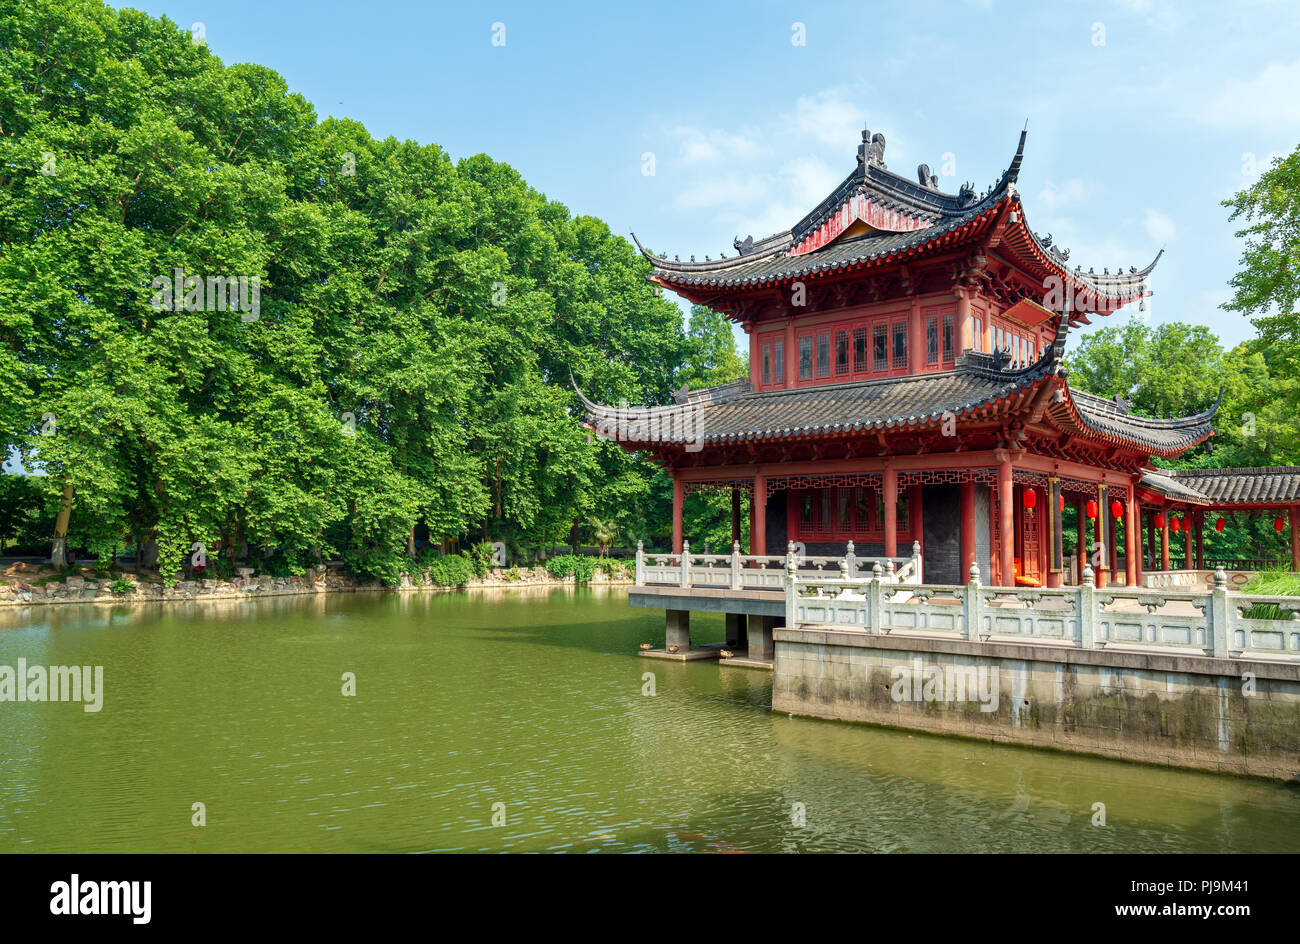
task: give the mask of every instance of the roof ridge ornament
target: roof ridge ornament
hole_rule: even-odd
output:
[[[868,165],[874,165],[884,169],[888,169],[883,160],[886,143],[885,135],[878,132],[873,135],[865,126],[862,132],[862,141],[858,148],[857,159],[860,173],[865,176]]]

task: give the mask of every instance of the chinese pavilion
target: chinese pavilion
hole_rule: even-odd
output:
[[[733,537],[738,536],[742,496],[749,497],[751,554],[781,555],[792,540],[811,554],[840,554],[851,539],[861,554],[896,557],[900,546],[922,545],[927,583],[961,584],[973,563],[989,583],[1060,586],[1072,568],[1064,555],[1063,511],[1068,501],[1077,509],[1074,554],[1090,555],[1100,587],[1112,579],[1135,585],[1145,566],[1169,570],[1169,531],[1182,524],[1187,568],[1202,563],[1200,527],[1208,507],[1285,508],[1291,525],[1293,559],[1300,565],[1300,477],[1296,469],[1224,470],[1223,474],[1156,472],[1151,457],[1173,458],[1211,437],[1217,402],[1195,416],[1165,419],[1135,416],[1122,398],[1108,400],[1072,387],[1061,361],[1069,329],[1149,296],[1148,279],[1155,265],[1099,273],[1068,264],[1068,252],[1030,230],[1017,188],[1026,135],[997,183],[981,194],[966,184],[955,194],[942,193],[925,164],[909,179],[886,169],[884,136],[863,131],[855,169],[815,208],[788,230],[760,239],[735,240],[736,256],[685,262],[640,250],[653,264],[653,282],[738,321],[749,337],[749,378],[698,391],[681,391],[672,405],[619,408],[584,401],[588,426],[632,451],[650,451],[674,481],[673,546],[681,552],[684,495],[703,489],[731,490]],[[1235,502],[1225,485],[1257,473],[1267,480],[1251,501]]]

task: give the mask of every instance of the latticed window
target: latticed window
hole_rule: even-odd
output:
[[[765,385],[770,384],[772,375],[771,368],[771,344],[764,342],[761,347],[761,383]]]
[[[887,326],[883,324],[876,324],[873,330],[873,370],[882,371],[888,369],[888,353]]]
[[[779,339],[774,342],[775,359],[774,357],[775,365],[774,376],[777,383],[783,383],[785,378],[785,372],[783,344],[783,340]]]
[[[942,321],[942,354],[944,362],[950,362],[954,361],[954,328],[953,315],[949,314],[944,314]]]
[[[812,367],[812,337],[803,337],[798,340],[799,348],[799,380],[805,380],[812,379],[813,374]]]
[[[853,332],[854,356],[853,369],[855,373],[862,373],[868,371],[867,350],[867,333],[865,328],[855,328]]]
[[[828,333],[817,334],[817,377],[827,377],[830,375],[830,337]]]
[[[937,364],[939,357],[938,332],[938,319],[935,317],[929,317],[926,322],[927,364]]]
[[[835,376],[847,375],[850,371],[849,352],[849,330],[838,330],[835,334]]]
[[[893,324],[893,368],[905,368],[907,364],[907,326],[905,321],[898,321]]]

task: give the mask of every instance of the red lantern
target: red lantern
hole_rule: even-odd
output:
[[[1215,523],[1215,527],[1216,531],[1221,532],[1224,530],[1226,523],[1224,517],[1218,517]]]
[[[1170,530],[1175,533],[1180,532],[1180,520],[1176,518],[1170,518]]]
[[[1060,511],[1064,513],[1065,507],[1065,500],[1064,495],[1061,495],[1059,500],[1060,504]]]
[[[1284,521],[1283,517],[1279,516],[1274,519],[1274,528],[1276,532],[1282,532],[1284,527]]]
[[[1165,521],[1163,516],[1161,513],[1157,512],[1154,517],[1154,526],[1158,529],[1164,529],[1165,525]]]
[[[1025,508],[1032,511],[1036,505],[1036,490],[1031,488],[1025,490],[1023,498]]]
[[[1112,516],[1116,518],[1121,518],[1123,514],[1123,507],[1121,502],[1117,500],[1114,500],[1111,505]]]
[[[1096,518],[1098,509],[1097,502],[1093,500],[1089,500],[1086,504],[1085,509],[1087,518],[1091,519]]]

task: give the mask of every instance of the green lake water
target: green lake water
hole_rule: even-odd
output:
[[[0,852],[845,851],[902,852],[1300,852],[1300,790],[1260,781],[1180,771],[770,713],[770,673],[637,659],[637,643],[663,640],[663,613],[629,609],[621,590],[534,590],[459,594],[361,594],[135,608],[83,605],[0,612],[0,665],[103,665],[103,711],[87,714],[78,703],[0,703]],[[722,641],[721,617],[693,623],[698,641]],[[206,827],[191,825],[195,802],[206,805]],[[345,672],[356,673],[356,696],[341,694]],[[1091,825],[1095,803],[1105,803],[1106,827]],[[643,695],[645,672],[653,672],[656,695]],[[492,825],[494,804],[504,804],[505,825]],[[796,803],[804,805],[804,826],[792,823]]]

